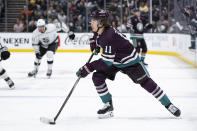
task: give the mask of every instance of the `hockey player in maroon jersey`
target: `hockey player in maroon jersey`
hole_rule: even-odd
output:
[[[117,72],[120,71],[125,74],[129,76],[136,84],[140,84],[142,88],[143,88],[150,93],[157,99],[161,102],[162,105],[176,117],[180,116],[181,112],[176,106],[174,106],[162,89],[151,79],[149,74],[146,68],[142,63],[138,54],[134,47],[125,36],[112,27],[110,25],[108,19],[108,13],[103,10],[98,10],[92,13],[91,26],[93,33],[94,31],[94,36],[90,40],[90,45],[92,52],[94,49],[94,53],[100,53],[100,47],[103,51],[101,55],[101,58],[90,63],[88,63],[81,67],[76,73],[78,77],[85,77],[92,72],[95,71],[93,74],[92,79],[98,93],[101,99],[105,106],[97,112],[100,118],[112,117],[114,108],[112,102],[112,95],[109,93],[106,82],[105,83],[106,79],[114,80]]]
[[[136,42],[133,43],[135,48],[136,48],[136,49],[139,54],[141,50],[142,54],[141,52],[141,60],[144,65],[148,65],[148,64],[144,62],[147,51],[147,46],[145,41],[143,37],[143,33],[145,33],[150,29],[154,26],[153,25],[149,23],[147,19],[141,16],[141,13],[139,9],[135,9],[134,12],[134,16],[133,16],[129,19],[127,23],[127,27],[131,28],[130,29],[131,37],[131,39]]]

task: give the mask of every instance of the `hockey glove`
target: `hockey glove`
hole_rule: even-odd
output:
[[[145,25],[145,29],[146,31],[153,28],[154,27],[153,24],[149,24],[149,23]]]
[[[94,50],[94,55],[97,55],[100,51],[100,47],[97,46],[95,41],[94,38],[91,38],[89,39],[90,43],[90,48],[93,53]]]
[[[75,36],[75,34],[71,31],[69,32],[68,33],[69,39],[74,40]]]
[[[94,70],[90,63],[88,63],[86,64],[77,71],[76,74],[78,77],[82,77],[83,78],[87,76],[89,74],[94,71]]]
[[[32,44],[32,45],[34,49],[36,54],[39,53],[40,53],[40,46],[37,44]]]
[[[10,52],[9,52],[7,47],[2,47],[0,50],[1,55],[0,55],[2,60],[7,60],[10,56]]]

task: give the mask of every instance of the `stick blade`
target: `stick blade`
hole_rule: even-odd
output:
[[[50,119],[45,117],[40,117],[40,120],[42,123],[49,124],[53,125],[56,124],[54,119]]]

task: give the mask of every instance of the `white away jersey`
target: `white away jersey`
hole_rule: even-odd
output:
[[[40,42],[41,44],[41,46],[45,48],[46,48],[56,40],[58,35],[57,32],[58,31],[55,25],[53,24],[47,24],[46,27],[46,31],[43,33],[39,32],[38,28],[33,31],[32,40],[32,45],[35,46],[37,46]]]

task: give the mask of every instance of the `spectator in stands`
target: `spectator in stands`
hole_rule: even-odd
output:
[[[72,0],[71,3],[71,5],[69,7],[69,11],[71,14],[75,14],[74,13],[77,9],[77,7],[74,0]]]
[[[124,16],[128,17],[130,12],[130,9],[127,7],[125,7],[123,12],[123,16]]]
[[[139,11],[140,9],[141,13],[148,13],[148,9],[149,10],[147,5],[143,0],[141,3],[140,1]]]
[[[116,21],[112,21],[112,27],[117,27]]]
[[[4,1],[2,0],[0,0],[0,4],[1,2],[0,7],[0,22],[3,20],[1,18],[5,17],[4,16],[5,9],[4,5]]]
[[[126,2],[128,8],[130,9],[135,8],[135,4],[134,0],[127,0],[127,4]]]
[[[28,15],[29,20],[32,14],[32,11],[28,10],[28,7],[26,6],[24,6],[24,10],[21,11],[21,16],[24,18],[26,18],[26,12]]]
[[[60,13],[58,13],[58,20],[61,22],[66,23],[66,20],[67,18],[63,11]]]
[[[43,13],[43,17],[42,20],[43,18],[46,22],[48,17],[47,15],[47,11],[46,9]],[[37,19],[36,18],[36,20],[37,20]]]
[[[111,10],[112,15],[116,15],[117,12],[116,11],[118,10],[117,5],[113,2],[111,2],[109,8],[110,12]]]
[[[29,2],[28,9],[31,10],[36,10],[37,8],[35,1],[36,0],[30,0]]]
[[[2,0],[0,0],[0,19],[1,17],[1,13],[3,8],[3,4]]]
[[[32,14],[32,17],[36,20],[40,19],[39,18],[38,11],[36,10],[34,10]]]
[[[85,4],[84,0],[81,0],[77,6],[77,11],[78,9],[80,13],[83,17],[84,16],[86,15],[86,11]]]
[[[36,4],[41,5],[42,1],[46,1],[44,0],[36,0]],[[52,1],[53,0],[51,0],[51,1]]]
[[[71,31],[74,31],[74,23],[73,25],[74,21],[73,16],[72,14],[69,14],[69,24],[68,24],[70,28]]]
[[[21,11],[21,19],[26,22],[26,16],[25,12],[27,12],[29,21],[30,21],[32,16],[35,21],[38,19],[42,17],[47,22],[54,22],[55,18],[51,15],[55,15],[60,21],[68,22],[68,24],[72,26],[71,29],[74,29],[80,31],[85,31],[86,29],[86,8],[89,14],[95,10],[104,8],[104,1],[102,0],[88,0],[86,3],[86,0],[33,0],[29,0],[29,2],[28,9],[25,5],[23,11]],[[148,9],[149,11],[147,0],[122,0],[122,14],[123,18],[123,23],[126,23],[124,17],[128,17],[132,14],[130,12],[135,8],[139,8],[142,13],[141,14],[143,17],[143,13],[148,14]],[[111,24],[117,28],[117,24],[120,23],[120,9],[121,7],[120,0],[106,0],[106,8],[108,8],[110,13],[109,18],[109,20],[115,22]],[[153,1],[153,23],[156,23],[159,19],[159,14],[160,14],[165,17],[164,20],[168,20],[168,12],[167,8],[168,4],[167,0],[162,0],[161,3],[157,2],[160,0],[155,0],[157,1]],[[71,16],[66,16],[67,12],[67,6],[69,9],[69,15],[73,15]],[[84,21],[83,26],[79,26],[81,22],[82,19],[83,23]],[[160,10],[160,8],[158,8],[160,3],[162,6]],[[49,3],[49,9],[46,8]],[[148,19],[148,15],[146,15],[147,20]],[[0,7],[0,9],[2,5],[1,3]],[[77,25],[79,27],[74,27]],[[62,13],[63,11],[64,15]],[[80,21],[77,20],[80,19]]]
[[[14,32],[23,32],[24,28],[24,24],[22,22],[18,17],[16,20],[16,25],[15,23],[13,28]]]
[[[33,17],[29,23],[28,28],[29,28],[29,32],[33,32],[36,28],[36,24],[34,19]]]
[[[82,17],[82,15],[79,15],[77,18],[77,20],[75,24],[75,26],[76,30],[74,31],[79,32],[83,32],[84,24],[86,22],[83,22]]]
[[[39,18],[43,13],[43,11],[41,9],[40,5],[37,5],[37,14]]]
[[[54,8],[52,7],[54,6],[51,6],[48,11],[47,13],[48,17],[51,17],[52,14],[56,12]]]
[[[120,21],[118,21],[118,25],[117,30],[118,30],[123,33],[126,33],[127,31],[127,30],[126,26],[123,22],[122,25]]]
[[[59,23],[58,19],[55,13],[51,15],[49,20],[48,23],[53,23],[54,24]]]
[[[46,11],[47,9],[47,5],[45,1],[46,0],[42,0],[40,6],[42,11]]]
[[[157,23],[157,31],[155,32],[163,33],[167,33],[168,26],[168,22],[165,18],[164,16],[160,16],[160,19]]]
[[[191,47],[190,45],[189,49],[196,49],[196,41],[195,43],[197,36],[197,18],[195,10],[196,9],[192,6],[188,6],[190,7],[186,7],[184,10],[184,14],[188,19],[189,23],[188,21],[190,28],[191,42]]]

